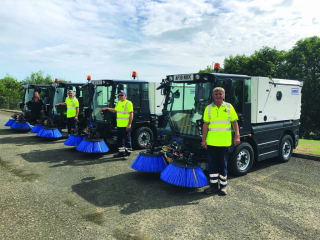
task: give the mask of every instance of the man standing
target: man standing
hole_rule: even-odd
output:
[[[25,107],[29,107],[27,108],[31,110],[31,119],[30,123],[32,124],[36,124],[38,119],[42,118],[41,117],[42,112],[43,113],[46,106],[44,102],[40,97],[38,92],[36,91],[35,90],[32,100],[27,102],[25,105]]]
[[[55,106],[63,105],[67,105],[67,122],[68,134],[69,134],[73,133],[71,131],[72,128],[76,128],[77,124],[78,117],[79,113],[79,102],[74,96],[73,90],[69,90],[68,92],[68,96],[65,101],[66,102],[56,104]]]
[[[223,101],[225,93],[224,89],[220,87],[213,88],[213,95],[214,103],[206,107],[203,117],[204,122],[203,126],[202,147],[207,149],[209,175],[210,179],[210,188],[205,189],[204,193],[211,194],[218,192],[222,195],[226,195],[227,177],[228,148],[232,144],[231,123],[235,132],[234,145],[237,146],[240,142],[240,137],[238,123],[237,124],[238,117],[232,105]],[[218,181],[220,184],[220,190],[218,187]]]
[[[119,152],[112,157],[122,157],[127,160],[130,155],[132,150],[131,143],[131,135],[130,133],[131,129],[131,125],[133,118],[133,106],[132,102],[126,99],[126,93],[123,89],[118,92],[118,96],[119,100],[116,105],[115,108],[110,108],[106,107],[101,109],[101,111],[108,110],[112,112],[117,112],[117,142],[118,150]]]

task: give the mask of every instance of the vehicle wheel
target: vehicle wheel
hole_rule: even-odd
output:
[[[153,139],[153,133],[151,129],[147,127],[141,127],[136,131],[132,140],[132,144],[135,149],[144,149],[147,143],[152,141]]]
[[[291,136],[289,135],[283,135],[283,136],[280,143],[279,150],[278,160],[281,162],[287,162],[291,158],[293,149],[293,141]]]
[[[251,168],[253,164],[254,158],[254,153],[252,148],[250,144],[245,142],[238,144],[233,153],[232,158],[230,169],[234,175],[241,176],[247,174]]]

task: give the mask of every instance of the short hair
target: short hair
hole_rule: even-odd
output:
[[[73,90],[71,89],[69,89],[68,92],[72,91],[73,93]]]
[[[223,93],[224,96],[225,94],[225,90],[221,87],[217,87],[213,89],[213,95],[214,93],[214,92],[218,92],[219,91]]]

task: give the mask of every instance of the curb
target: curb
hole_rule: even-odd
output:
[[[0,109],[1,112],[5,112],[14,113],[21,113],[21,111],[15,110],[10,110]]]
[[[309,155],[297,153],[292,153],[292,157],[302,158],[310,160],[313,160],[320,161],[320,156]]]

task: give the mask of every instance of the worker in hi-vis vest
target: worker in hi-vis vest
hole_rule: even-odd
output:
[[[68,92],[68,96],[65,100],[65,102],[56,104],[55,106],[64,105],[68,106],[67,107],[67,124],[68,134],[72,134],[71,130],[77,127],[77,123],[79,112],[79,102],[74,96],[73,90],[69,90]]]
[[[118,150],[119,152],[112,157],[123,157],[124,159],[128,159],[132,151],[131,142],[131,126],[133,118],[133,106],[132,102],[126,99],[126,92],[123,90],[119,90],[118,95],[119,100],[116,105],[115,108],[110,108],[106,107],[101,109],[101,111],[108,110],[112,112],[116,112],[117,114],[117,142]]]
[[[221,195],[226,195],[227,177],[228,149],[232,142],[231,124],[235,132],[234,145],[237,146],[240,142],[239,128],[237,122],[238,118],[237,114],[232,105],[223,101],[225,93],[224,89],[220,87],[213,88],[213,98],[214,102],[206,107],[203,117],[204,124],[203,124],[202,147],[207,150],[208,162],[208,167],[210,182],[210,187],[204,190],[204,193],[208,194],[212,194],[217,192]],[[218,187],[218,183],[220,184],[220,188]]]

